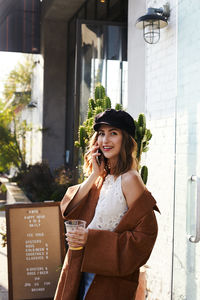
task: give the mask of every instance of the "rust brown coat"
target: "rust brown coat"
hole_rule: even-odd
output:
[[[152,251],[157,235],[157,223],[154,210],[159,211],[156,205],[156,201],[147,189],[143,193],[128,210],[119,223],[114,232],[103,230],[89,230],[87,242],[84,250],[74,251],[68,250],[61,273],[54,300],[76,300],[78,292],[81,276],[81,272],[90,272],[96,274],[86,296],[85,300],[100,300],[104,299],[115,300],[133,300],[138,286],[139,268],[146,263]],[[87,196],[83,198],[79,204],[69,212],[66,213],[68,205],[79,189],[79,184],[68,189],[61,203],[61,211],[65,219],[84,219],[89,224],[93,218],[101,187],[103,182],[99,182],[96,186],[94,185]]]

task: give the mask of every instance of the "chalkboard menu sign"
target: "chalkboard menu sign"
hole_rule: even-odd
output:
[[[8,262],[9,284],[9,300],[48,299],[53,299],[60,273],[60,268],[63,262],[65,252],[64,231],[64,224],[60,213],[59,202],[45,202],[43,203],[17,204],[6,206],[7,235],[8,239]]]

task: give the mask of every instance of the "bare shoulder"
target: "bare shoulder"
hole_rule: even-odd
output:
[[[122,175],[122,185],[124,185],[124,187],[133,187],[134,185],[134,188],[141,188],[143,191],[145,188],[145,186],[142,180],[140,175],[139,174],[136,170],[131,170],[123,174]]]
[[[145,189],[145,186],[139,174],[136,170],[130,170],[122,175],[122,190],[127,202],[129,208],[132,205],[135,200],[141,196]]]

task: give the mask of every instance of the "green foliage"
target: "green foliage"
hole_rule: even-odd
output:
[[[88,143],[91,137],[94,133],[93,127],[94,121],[94,117],[99,113],[100,113],[109,108],[111,108],[111,102],[110,98],[106,95],[105,88],[100,84],[98,84],[95,89],[95,94],[94,92],[95,99],[91,98],[88,101],[88,108],[87,119],[79,126],[78,137],[78,141],[75,141],[75,146],[81,149],[82,153],[82,159],[88,147]],[[119,103],[118,105],[119,109],[121,109],[121,105]]]
[[[105,88],[101,85],[100,84],[98,85],[97,86],[95,90],[95,100],[99,99],[103,99],[106,95],[105,92]]]
[[[140,163],[142,152],[147,152],[148,150],[149,141],[152,137],[151,131],[150,130],[146,128],[146,119],[144,114],[140,114],[137,121],[135,119],[135,128],[136,126],[135,135],[135,141],[136,141],[138,146],[137,157],[139,163]]]
[[[11,71],[5,83],[3,95],[4,95],[5,102],[9,101],[14,95],[15,98],[12,104],[16,106],[20,104],[28,104],[30,100],[31,82],[31,78],[34,66],[32,55],[28,55],[23,62],[24,63],[18,63],[15,68]]]
[[[20,148],[19,142],[19,138],[22,137],[24,140],[26,131],[30,130],[26,123],[26,122],[19,123],[19,122],[15,116],[12,111],[9,112],[0,113],[0,172],[6,172],[11,166],[15,166],[15,168],[19,170],[24,168],[26,167],[25,158],[25,150]]]
[[[0,187],[0,192],[2,193],[6,193],[7,189],[5,185],[6,184],[1,184]]]
[[[137,158],[139,166],[139,169],[141,169],[140,173],[144,183],[145,184],[147,183],[148,175],[148,168],[145,166],[141,167],[140,163],[141,161],[141,157],[143,152],[147,152],[149,149],[148,144],[149,146],[149,141],[152,137],[151,131],[150,130],[146,128],[146,119],[144,114],[140,114],[137,121],[135,120],[134,119],[135,125],[135,129],[136,127],[135,134],[135,140],[137,143],[137,148],[138,146],[137,153]]]
[[[6,247],[7,243],[7,234],[4,228],[4,231],[0,231],[1,238],[2,242],[1,240],[1,245],[2,247]]]
[[[47,163],[43,162],[41,163],[37,163],[33,165],[29,165],[25,171],[18,174],[13,180],[17,182],[17,183],[23,190],[29,199],[33,202],[42,202],[48,200],[61,201],[65,193],[67,188],[72,184],[72,175],[70,171],[65,171],[64,167],[57,169],[52,173]]]
[[[11,71],[6,81],[3,94],[4,98],[3,100],[0,100],[0,172],[7,172],[12,165],[18,170],[26,168],[25,157],[25,147],[20,147],[20,138],[22,142],[25,141],[26,132],[31,130],[31,126],[26,123],[26,121],[20,121],[20,112],[23,108],[26,105],[30,102],[31,96],[31,78],[34,64],[33,63],[32,56],[28,56],[23,63],[18,63],[14,70]]]
[[[109,97],[105,96],[103,100],[103,106],[104,110],[108,108],[111,108],[111,102]]]
[[[123,110],[123,108],[122,104],[116,104],[115,109],[116,110]]]
[[[105,89],[102,85],[98,84],[95,90],[95,99],[90,98],[88,101],[88,110],[87,119],[79,126],[79,130],[78,134],[79,140],[75,142],[75,146],[80,148],[82,151],[82,159],[87,149],[89,141],[94,132],[93,128],[94,118],[98,113],[102,112],[108,108],[111,108],[111,102],[110,98],[106,96]],[[145,166],[141,167],[140,163],[141,159],[142,153],[148,151],[149,140],[151,139],[152,135],[150,130],[146,128],[146,119],[144,114],[140,114],[138,117],[138,120],[134,120],[135,124],[135,137],[134,137],[138,147],[137,152],[137,159],[139,166],[140,173],[144,183],[146,184],[148,176],[148,168]],[[118,110],[123,110],[123,106],[120,104],[116,104],[115,109]]]
[[[148,168],[145,166],[144,165],[141,169],[141,176],[144,183],[146,185],[148,177]]]

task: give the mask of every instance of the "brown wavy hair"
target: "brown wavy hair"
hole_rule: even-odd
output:
[[[119,155],[119,158],[117,163],[113,170],[113,175],[118,176],[132,169],[134,169],[138,171],[138,163],[136,158],[137,150],[137,144],[136,142],[126,131],[122,130],[122,137],[123,135],[122,143]],[[98,137],[98,132],[95,132],[91,139],[90,138],[89,148],[88,152],[85,154],[84,159],[84,163],[83,170],[85,175],[88,176],[91,174],[92,170],[91,151],[90,151],[97,141]],[[106,157],[105,159],[104,157],[105,163],[105,172],[109,174],[109,170]]]

